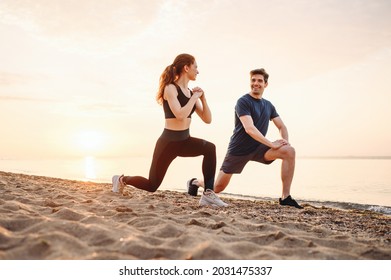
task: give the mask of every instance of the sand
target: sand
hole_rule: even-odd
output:
[[[325,207],[318,207],[302,202],[305,208],[301,210],[289,207],[281,207],[274,201],[258,201],[223,198],[231,207],[220,209],[198,206],[199,197],[191,197],[184,192],[160,191],[149,193],[129,187],[122,196],[111,192],[111,184],[95,183],[0,172],[0,260],[87,260],[102,259],[106,260],[129,259],[150,260],[154,259],[183,260],[193,259],[198,260],[252,260],[257,259],[280,260],[359,260],[391,260],[391,216],[368,211],[334,209]]]

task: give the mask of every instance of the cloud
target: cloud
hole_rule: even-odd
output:
[[[19,101],[36,102],[53,102],[55,103],[60,102],[60,101],[52,99],[36,98],[31,97],[17,96],[0,96],[0,100],[3,101]]]
[[[0,86],[8,86],[18,84],[24,84],[32,80],[32,78],[28,76],[24,75],[11,73],[7,72],[0,72]]]
[[[79,106],[80,112],[91,113],[106,112],[116,114],[128,114],[130,110],[129,109],[129,108],[123,105],[111,103],[106,102],[108,103],[100,103],[84,104]]]
[[[69,48],[76,47],[88,48],[94,50],[106,50],[126,43],[132,37],[144,31],[154,21],[155,17],[159,10],[162,2],[161,0],[151,0],[147,2],[142,1],[122,0],[113,1],[109,0],[96,1],[92,0],[85,0],[81,1],[75,0],[2,0],[0,3],[0,14],[2,19],[8,23],[15,24],[20,26],[27,31],[42,39],[46,39],[51,41],[55,40],[60,44]]]
[[[0,21],[18,26],[33,36],[54,45],[58,48],[69,51],[89,55],[109,55],[113,53],[121,53],[126,50],[147,52],[152,54],[156,52],[156,45],[160,49],[169,48],[168,44],[197,27],[198,23],[208,17],[209,11],[220,5],[221,1],[215,0],[204,1],[194,0],[183,1],[175,0],[152,0],[146,1],[124,0],[82,0],[0,0]]]

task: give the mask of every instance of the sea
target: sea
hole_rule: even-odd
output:
[[[305,157],[296,159],[296,168],[291,190],[291,194],[296,200],[316,206],[335,207],[335,208],[368,210],[391,215],[391,157]],[[119,174],[148,176],[151,158],[145,157],[110,158],[99,158],[90,156],[80,158],[23,160],[19,159],[0,159],[0,167],[1,171],[85,181],[104,183],[111,183],[112,176]],[[255,200],[276,200],[280,197],[282,189],[280,176],[281,162],[276,161],[270,165],[264,165],[253,162],[248,163],[242,173],[233,175],[230,184],[221,195],[242,199]],[[160,189],[185,192],[187,181],[192,178],[202,178],[201,166],[202,162],[202,157],[194,158],[176,158],[169,168]],[[223,158],[218,158],[217,172]]]

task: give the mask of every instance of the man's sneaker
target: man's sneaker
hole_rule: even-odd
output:
[[[198,188],[199,188],[197,185],[193,184],[193,181],[197,179],[195,178],[190,179],[187,183],[187,188],[188,194],[193,196],[197,196],[198,192]]]
[[[283,206],[292,206],[299,209],[303,209],[303,207],[298,204],[291,196],[290,194],[288,197],[286,197],[283,201],[280,197],[279,200],[279,204]]]
[[[202,206],[225,207],[229,206],[228,205],[228,204],[222,201],[212,190],[208,189],[204,191],[199,202],[199,205]]]
[[[120,178],[124,176],[122,175],[116,175],[112,177],[112,192],[119,193],[123,194],[122,193],[126,185],[122,183],[121,182]]]

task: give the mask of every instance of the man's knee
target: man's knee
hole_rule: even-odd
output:
[[[282,151],[284,158],[293,158],[294,160],[296,153],[294,147],[290,146],[284,146],[282,150]]]
[[[216,182],[215,180],[214,191],[217,193],[224,191],[225,189],[229,183],[232,176],[232,174],[228,174],[223,172],[224,171],[220,171],[219,175],[218,176]]]
[[[226,187],[226,185],[222,184],[215,184],[214,188],[214,192],[217,193],[219,193],[223,191]]]

